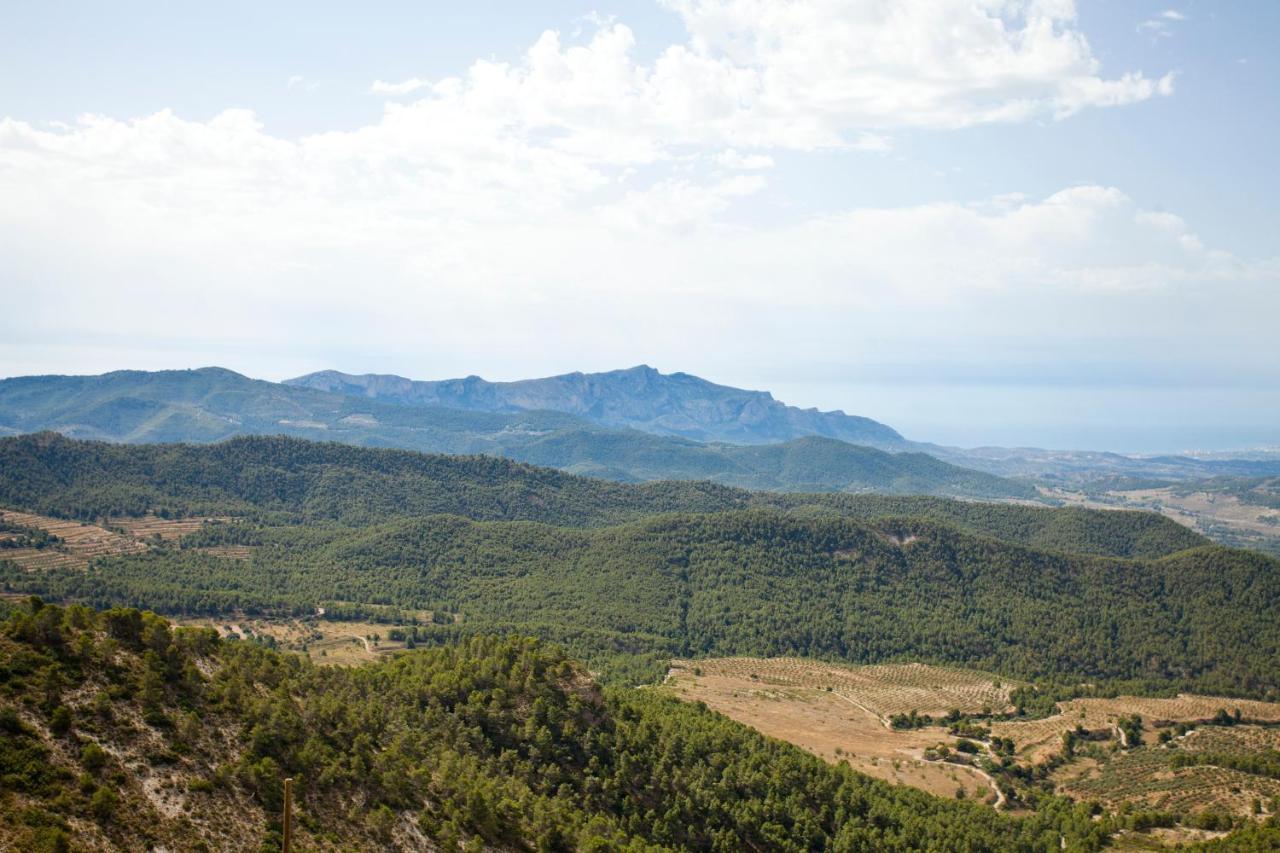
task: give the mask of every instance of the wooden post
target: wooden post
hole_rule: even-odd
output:
[[[291,853],[291,848],[292,834],[291,830],[292,812],[292,796],[293,778],[284,778],[283,844],[283,853]]]

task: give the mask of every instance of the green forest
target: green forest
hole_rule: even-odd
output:
[[[87,568],[23,569],[0,553],[0,586],[14,604],[0,640],[3,830],[20,848],[58,850],[88,815],[101,838],[124,848],[195,834],[211,849],[278,846],[281,779],[298,778],[301,832],[320,846],[410,846],[429,838],[445,848],[578,849],[1032,850],[1097,849],[1124,820],[1044,794],[1022,818],[875,781],[644,686],[661,678],[671,657],[788,655],[848,662],[919,661],[973,667],[1031,682],[1014,695],[1027,714],[1050,713],[1054,701],[1085,690],[1280,698],[1280,562],[1259,554],[1217,546],[1155,514],[964,502],[932,497],[757,493],[697,482],[630,484],[591,479],[492,457],[450,457],[276,438],[242,438],[215,445],[113,445],[44,435],[0,439],[0,506],[107,525],[125,517],[218,518],[173,541],[152,540],[145,553],[93,558]],[[414,649],[359,668],[322,667],[255,642],[221,640],[209,629],[175,629],[158,615],[311,617],[322,607],[327,619],[362,619],[412,629]],[[1238,838],[1260,850],[1276,840],[1270,829],[1244,828]],[[218,837],[212,816],[229,811],[247,817]],[[181,819],[156,806],[156,789],[184,805]],[[33,548],[39,531],[13,528]]]
[[[81,841],[103,840],[125,847],[180,844],[182,849],[279,848],[282,778],[296,777],[300,842],[369,848],[429,837],[446,850],[499,845],[512,850],[1099,850],[1113,825],[1091,819],[1089,807],[1047,797],[1030,816],[1010,818],[982,805],[944,800],[907,787],[887,785],[765,737],[693,704],[638,689],[602,689],[557,649],[528,638],[482,636],[440,649],[421,650],[360,668],[323,668],[252,643],[220,640],[210,629],[174,629],[158,616],[129,609],[62,608],[36,601],[16,607],[0,631],[0,823],[0,830],[22,850],[67,850],[74,815]],[[165,779],[183,808],[179,818],[160,812],[144,792],[136,762]],[[190,845],[192,832],[209,840]]]
[[[176,544],[140,554],[99,559],[89,568],[29,573],[12,565],[0,569],[4,589],[104,607],[127,605],[173,614],[307,615],[322,607],[332,615],[427,610],[453,614],[451,624],[429,626],[423,635],[443,641],[491,630],[516,630],[563,643],[610,679],[653,680],[672,655],[787,654],[854,662],[906,659],[973,666],[1032,680],[1104,680],[1163,690],[1188,689],[1271,699],[1280,680],[1280,572],[1274,559],[1215,546],[1156,514],[969,503],[936,498],[752,493],[699,483],[617,484],[488,457],[447,457],[282,439],[239,439],[213,446],[119,446],[38,436],[0,441],[0,502],[52,514],[86,519],[152,511],[162,516],[221,515],[239,520],[208,525]],[[248,546],[248,560],[204,552],[220,544]]]

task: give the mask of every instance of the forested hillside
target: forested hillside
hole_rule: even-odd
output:
[[[528,639],[479,637],[460,645],[416,652],[358,669],[316,668],[302,659],[243,642],[222,641],[209,629],[174,629],[152,614],[117,608],[103,613],[36,603],[20,605],[0,629],[0,847],[38,852],[88,848],[279,849],[283,777],[296,778],[295,837],[301,847],[335,849],[495,847],[512,850],[943,850],[1098,850],[1115,825],[1091,819],[1088,808],[1045,797],[1034,815],[1012,819],[979,804],[947,801],[907,787],[887,785],[768,738],[706,710],[647,690],[602,691],[557,651]]]
[[[1273,697],[1280,682],[1280,575],[1276,561],[1246,552],[1206,547],[1155,560],[1137,561],[1042,552],[962,533],[926,520],[810,519],[765,509],[726,513],[665,515],[613,527],[578,529],[526,522],[475,522],[454,516],[415,518],[357,528],[334,525],[262,527],[245,524],[215,525],[184,540],[186,547],[101,559],[88,569],[53,569],[34,574],[16,568],[0,569],[5,588],[105,606],[120,603],[188,614],[249,613],[305,614],[340,603],[460,613],[461,624],[431,629],[438,638],[509,626],[568,642],[595,661],[621,646],[653,662],[652,677],[665,657],[736,654],[813,656],[860,662],[909,659],[969,665],[1028,678],[1096,678]],[[204,546],[248,545],[248,561],[203,552]]]
[[[437,456],[277,437],[247,437],[210,445],[119,445],[42,434],[0,439],[0,506],[20,511],[0,538],[0,587],[9,600],[34,593],[70,606],[21,604],[0,632],[0,846],[61,851],[69,837],[100,847],[188,846],[195,837],[208,849],[276,849],[282,777],[299,778],[299,835],[309,846],[358,848],[481,845],[514,849],[1060,850],[1095,850],[1113,830],[1141,822],[1125,813],[1095,817],[1033,785],[1022,795],[1035,812],[1018,818],[872,780],[640,685],[658,680],[674,656],[793,655],[851,662],[916,661],[972,666],[1039,685],[1018,690],[1016,701],[1036,713],[1050,712],[1054,697],[1082,689],[1280,697],[1280,562],[1217,546],[1155,514],[970,503],[931,497],[751,492],[703,482],[628,484],[582,477],[489,456]],[[365,620],[386,624],[408,651],[360,668],[331,668],[205,629],[175,629],[128,606],[214,619]],[[1271,844],[1272,830],[1249,828],[1240,837]]]
[[[796,512],[866,518],[905,516],[932,518],[977,533],[1044,549],[1122,556],[1157,556],[1205,544],[1206,540],[1171,521],[1151,513],[1062,509],[976,503],[915,496],[754,493],[701,482],[618,483],[580,477],[490,457],[450,457],[281,438],[241,438],[214,445],[121,445],[70,440],[52,433],[0,439],[0,504],[71,518],[144,514],[148,510],[168,515],[235,515],[295,522],[310,519],[361,525],[410,515],[453,514],[477,520],[530,520],[570,526],[616,523],[660,512],[711,512],[756,506],[781,508]]]
[[[323,606],[331,613],[376,614],[382,608],[454,614],[423,632],[438,640],[499,628],[559,639],[613,676],[652,678],[666,657],[708,654],[796,654],[852,661],[915,659],[967,664],[1029,678],[1112,679],[1268,697],[1280,683],[1280,635],[1272,615],[1280,610],[1280,575],[1276,561],[1247,552],[1211,547],[1194,534],[1154,514],[965,503],[932,498],[754,493],[697,483],[618,484],[487,457],[444,457],[278,438],[249,438],[208,446],[122,446],[43,435],[0,440],[0,502],[12,508],[87,519],[134,515],[231,517],[172,541],[150,541],[143,553],[124,553],[35,571],[0,563],[5,588],[105,606],[128,604],[179,614],[308,614]]]

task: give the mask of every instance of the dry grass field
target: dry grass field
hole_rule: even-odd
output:
[[[13,524],[42,530],[63,540],[61,544],[40,549],[28,548],[7,549],[0,555],[29,571],[39,571],[57,568],[85,568],[91,560],[97,557],[146,551],[147,545],[138,539],[84,522],[50,518],[39,515],[0,509],[0,519]],[[0,533],[0,537],[9,538],[11,534]]]
[[[856,701],[859,706],[886,725],[890,716],[915,710],[921,714],[944,715],[953,708],[965,713],[1000,713],[1011,710],[1009,695],[1016,683],[986,673],[930,666],[916,663],[849,667],[790,657],[764,659],[738,657],[692,661],[674,661],[672,672],[701,670],[704,676],[743,678],[762,684],[787,686],[825,690],[829,687],[836,694]]]
[[[946,797],[963,793],[990,802],[1003,801],[994,780],[977,768],[924,759],[927,748],[957,742],[942,725],[903,730],[890,728],[888,717],[914,710],[938,718],[952,709],[971,714],[1009,711],[1009,691],[1017,685],[986,673],[913,664],[850,667],[791,658],[727,658],[674,662],[662,688],[685,700],[698,701],[767,735],[791,742],[831,762],[847,762],[857,770],[895,783],[912,785]],[[1113,809],[1125,804],[1191,814],[1211,807],[1243,817],[1253,816],[1256,800],[1268,815],[1280,791],[1280,781],[1210,764],[1173,768],[1173,754],[1222,753],[1253,755],[1279,747],[1280,704],[1181,694],[1172,698],[1123,697],[1062,702],[1061,713],[1040,720],[992,721],[991,735],[1015,741],[1017,763],[1038,764],[1062,753],[1062,734],[1079,726],[1102,733],[1096,747],[1059,767],[1051,777],[1058,791],[1079,800],[1095,800]],[[1135,713],[1143,717],[1143,746],[1121,750],[1117,722]],[[1201,724],[1167,746],[1157,744],[1158,731],[1175,723]],[[1246,724],[1229,727],[1202,725],[1222,710],[1232,713],[1238,708]]]
[[[770,736],[796,744],[831,762],[846,761],[857,770],[894,783],[911,785],[945,797],[962,795],[995,803],[998,799],[990,777],[976,768],[923,759],[925,748],[953,740],[941,726],[902,731],[889,728],[888,716],[912,711],[942,715],[953,709],[974,713],[1007,708],[1010,685],[984,673],[915,664],[847,667],[793,658],[758,659],[730,658],[674,662],[663,688],[686,700],[704,702],[711,708]]]

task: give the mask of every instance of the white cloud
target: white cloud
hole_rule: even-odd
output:
[[[733,200],[756,193],[764,188],[767,182],[763,176],[742,174],[708,185],[678,180],[663,181],[642,191],[630,191],[619,201],[596,208],[601,220],[614,226],[637,230],[653,227],[660,229],[687,229],[695,226],[709,224],[717,215],[728,209]]]
[[[426,88],[430,85],[428,81],[415,77],[397,83],[393,83],[380,80],[375,80],[370,87],[370,93],[382,95],[403,96]]]
[[[188,121],[168,111],[130,120],[94,115],[48,130],[11,118],[0,123],[0,281],[27,309],[0,317],[0,338],[97,341],[111,335],[156,347],[331,352],[336,347],[393,350],[470,371],[504,361],[532,374],[589,351],[600,361],[679,360],[691,347],[784,360],[790,351],[858,354],[887,332],[952,341],[990,333],[997,320],[1022,334],[1058,339],[1067,329],[1093,329],[1099,303],[1108,308],[1097,328],[1133,328],[1153,315],[1133,294],[1169,293],[1156,313],[1173,340],[1229,314],[1233,300],[1203,305],[1203,299],[1270,287],[1234,325],[1232,341],[1250,340],[1276,306],[1276,262],[1248,262],[1210,248],[1179,218],[1147,211],[1115,189],[1084,186],[1039,199],[1007,194],[976,203],[850,209],[824,217],[772,216],[778,158],[817,148],[888,149],[897,131],[1046,118],[1168,94],[1173,78],[1102,77],[1068,3],[981,0],[930,4],[713,2],[676,3],[690,38],[641,63],[629,28],[610,22],[580,45],[545,32],[518,62],[478,61],[457,77],[373,84],[377,93],[422,95],[386,104],[379,120],[361,128],[288,139],[273,135],[247,110],[228,110],[208,121]]]
[[[774,159],[768,155],[758,154],[743,154],[732,148],[718,153],[714,159],[717,164],[727,169],[740,171],[768,169],[774,166]]]
[[[1145,32],[1155,37],[1160,38],[1172,36],[1172,24],[1187,21],[1187,16],[1182,12],[1172,9],[1166,9],[1155,16],[1141,22],[1138,26],[1139,31]]]
[[[767,0],[667,0],[682,17],[692,37],[687,50],[702,61],[721,63],[750,74],[749,103],[753,116],[796,147],[832,144],[854,128],[881,130],[903,127],[956,127],[998,121],[1019,121],[1041,116],[1063,116],[1087,106],[1109,106],[1148,98],[1162,90],[1136,71],[1111,80],[1099,76],[1099,63],[1076,25],[1075,5],[1067,0],[1022,0],[1018,2],[951,0],[891,4],[872,0],[816,0],[799,3],[778,3]]]
[[[892,149],[892,139],[888,135],[866,132],[859,134],[856,140],[852,143],[852,147],[858,150],[874,152],[886,152]]]
[[[566,45],[557,31],[546,31],[517,64],[478,61],[464,75],[436,83],[426,101],[460,105],[468,111],[502,118],[509,127],[561,134],[561,144],[606,160],[646,161],[668,146],[689,145],[800,149],[844,147],[884,150],[890,144],[886,132],[901,128],[953,128],[985,123],[1066,117],[1084,108],[1122,105],[1172,93],[1172,76],[1151,79],[1136,70],[1105,78],[1076,22],[1074,5],[1064,0],[920,0],[914,3],[885,3],[878,0],[811,0],[786,4],[761,0],[666,0],[687,26],[688,40],[663,49],[650,65],[636,60],[634,35],[626,25],[605,20],[587,43]],[[429,88],[417,78],[397,84],[375,82],[373,92],[400,95]]]
[[[290,141],[273,137],[246,111],[229,111],[208,122],[187,122],[166,112],[130,123],[90,116],[68,130],[45,131],[8,119],[0,129],[0,279],[27,307],[0,320],[6,338],[99,342],[105,334],[167,350],[171,337],[201,351],[330,352],[341,343],[451,365],[424,371],[433,374],[519,363],[523,372],[559,369],[586,352],[602,363],[649,359],[676,365],[694,348],[780,362],[838,352],[855,359],[883,335],[954,344],[1015,332],[1039,340],[1155,329],[1165,345],[1217,333],[1260,358],[1275,351],[1269,319],[1280,309],[1280,264],[1245,260],[1207,246],[1178,216],[1145,210],[1117,189],[1081,185],[1038,200],[1007,194],[977,203],[851,209],[828,216],[737,224],[726,213],[767,185],[759,170],[670,175],[622,172],[572,151],[511,136],[500,123],[444,100],[431,107],[391,106],[378,125]]]

